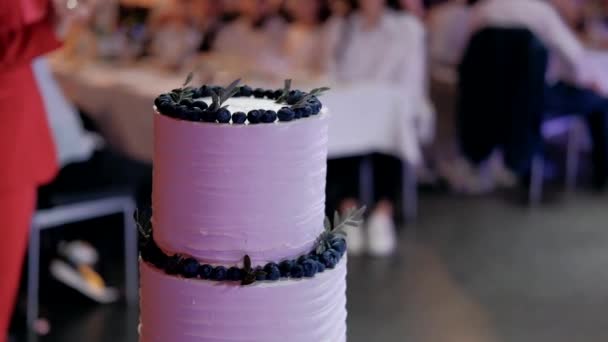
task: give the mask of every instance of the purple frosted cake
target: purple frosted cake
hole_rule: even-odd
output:
[[[142,229],[140,342],[317,341],[341,342],[346,340],[346,270],[345,243],[340,226],[356,223],[358,213],[346,220],[337,218],[333,225],[324,217],[328,114],[316,96],[326,89],[315,89],[308,93],[292,90],[288,81],[282,90],[251,89],[236,82],[225,88],[205,86],[199,88],[185,87],[160,96],[155,102],[154,127],[155,141],[153,199],[153,219],[140,225]]]

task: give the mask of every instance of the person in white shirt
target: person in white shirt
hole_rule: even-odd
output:
[[[416,111],[425,113],[419,117],[428,117],[432,116],[427,100],[426,83],[426,57],[425,30],[421,21],[415,16],[389,10],[385,0],[359,0],[357,11],[344,18],[339,17],[331,19],[329,30],[329,72],[330,78],[339,83],[362,83],[372,81],[392,84],[401,93],[408,104],[414,101],[412,108]],[[393,203],[397,195],[395,182],[400,180],[399,161],[384,155],[373,155],[375,175],[376,202],[368,221],[368,240],[364,239],[362,230],[349,232],[349,250],[353,253],[359,253],[366,243],[370,253],[374,255],[388,255],[394,251],[396,244],[393,214]],[[345,182],[349,170],[357,171],[359,158],[348,161],[344,160],[330,160],[328,180],[335,174],[337,183]],[[356,186],[349,186],[347,190],[335,197],[343,199],[338,207],[342,209],[356,205],[355,194]],[[334,184],[330,179],[327,184]]]
[[[509,27],[528,28],[545,45],[550,55],[550,61],[547,73],[547,85],[545,95],[545,108],[548,115],[583,115],[587,120],[592,140],[592,155],[594,167],[593,183],[596,188],[603,189],[608,182],[608,97],[597,92],[599,81],[596,74],[585,62],[586,51],[584,47],[553,6],[551,2],[560,0],[483,0],[473,7],[471,15],[471,34],[486,27]]]

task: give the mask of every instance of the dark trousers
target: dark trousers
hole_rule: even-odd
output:
[[[132,159],[109,148],[105,148],[96,151],[87,161],[71,163],[63,167],[53,182],[39,189],[40,206],[52,205],[52,203],[44,203],[57,195],[68,195],[90,192],[104,192],[116,190],[129,191],[135,196],[138,207],[149,207],[151,202],[152,170],[152,165]]]
[[[545,95],[545,103],[546,113],[551,117],[569,115],[579,115],[585,118],[589,131],[592,143],[592,151],[593,173],[595,182],[605,182],[606,177],[608,177],[608,97],[604,97],[591,90],[578,88],[561,82],[555,85],[547,87]]]
[[[327,206],[326,210],[330,213],[339,208],[340,202],[347,198],[360,199],[359,179],[359,175],[361,164],[363,158],[370,158],[372,169],[373,167],[373,185],[374,191],[373,196],[374,202],[385,199],[389,200],[396,204],[401,192],[402,172],[402,164],[400,160],[394,157],[383,154],[372,154],[368,156],[362,156],[333,159],[328,161],[327,172]]]

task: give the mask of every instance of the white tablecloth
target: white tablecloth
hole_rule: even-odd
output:
[[[182,77],[163,73],[152,68],[140,67],[122,68],[96,63],[92,63],[73,68],[57,62],[53,64],[56,76],[69,98],[90,115],[99,124],[110,143],[136,158],[148,161],[152,159],[152,100],[159,94],[181,86]],[[420,136],[422,131],[431,131],[432,120],[425,120],[416,115],[415,99],[409,99],[407,95],[397,93],[387,84],[370,83],[335,87],[323,96],[322,101],[331,111],[330,125],[329,152],[330,158],[358,155],[374,152],[389,153],[414,165],[420,161]]]

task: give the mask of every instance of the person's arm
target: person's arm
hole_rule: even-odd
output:
[[[549,49],[557,53],[562,61],[567,65],[560,65],[564,72],[560,75],[564,80],[580,85],[585,85],[590,81],[589,77],[584,70],[583,60],[585,52],[584,47],[572,30],[567,25],[556,10],[549,6],[544,9],[543,21],[539,25],[543,30],[543,37],[540,38],[547,44]]]
[[[19,6],[19,1],[9,0],[0,0],[0,18],[12,18],[10,22],[11,26],[4,26],[0,31],[0,71],[4,70],[8,70],[24,64],[30,64],[32,60],[36,57],[53,50],[60,46],[54,30],[53,13],[50,1],[43,7],[46,11],[42,17],[38,18],[41,4],[38,7],[33,5],[34,1],[25,1],[32,6]],[[35,21],[27,21],[36,19]]]

